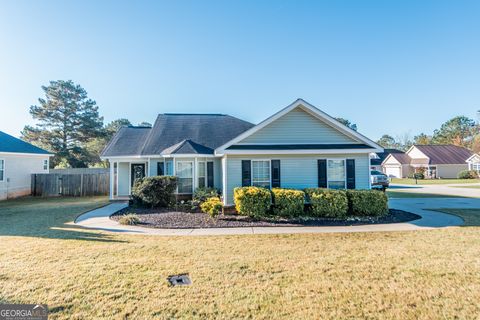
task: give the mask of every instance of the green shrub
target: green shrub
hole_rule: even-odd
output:
[[[348,200],[349,209],[349,213],[354,216],[375,216],[379,217],[388,214],[388,199],[385,193],[380,191],[374,190],[347,190],[346,192]]]
[[[313,216],[322,217],[336,218],[341,219],[346,217],[348,213],[348,202],[346,192],[343,190],[337,190],[318,188],[310,188],[305,190],[305,192],[311,205],[312,211]]]
[[[234,189],[234,198],[236,209],[239,214],[246,215],[257,218],[264,217],[268,214],[271,204],[271,194],[270,190],[264,188],[256,187],[238,187]]]
[[[202,203],[200,205],[202,212],[209,214],[212,218],[216,216],[222,212],[223,204],[219,197],[212,197],[207,199]]]
[[[132,197],[135,204],[143,206],[154,207],[167,207],[175,203],[174,193],[176,192],[177,178],[172,176],[155,176],[151,177],[145,177],[136,181],[132,189]]]
[[[300,216],[304,215],[304,203],[305,193],[300,190],[274,188],[272,189],[273,201],[274,204],[273,209],[274,214],[280,216]]]
[[[119,220],[119,223],[123,225],[135,225],[139,223],[140,223],[140,219],[138,217],[135,213],[130,213],[128,214],[122,215]]]
[[[218,190],[214,188],[200,187],[195,190],[193,196],[193,200],[201,203],[205,201],[210,198],[219,196],[219,194]]]
[[[458,178],[461,179],[476,179],[479,177],[477,172],[474,170],[463,170],[458,173]]]

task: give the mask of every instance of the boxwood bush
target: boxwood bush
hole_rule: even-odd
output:
[[[474,170],[463,170],[459,172],[457,177],[460,179],[475,179],[479,177],[477,172]]]
[[[309,201],[311,205],[312,211],[312,215],[318,217],[325,217],[342,219],[346,217],[349,210],[347,196],[345,190],[337,190],[318,188],[310,188],[305,190],[305,192]]]
[[[234,199],[236,210],[239,214],[257,218],[265,217],[269,212],[271,204],[271,194],[270,190],[264,188],[256,187],[238,187],[234,189]]]
[[[375,190],[347,190],[346,192],[348,200],[349,214],[355,216],[374,216],[378,217],[388,214],[388,200],[387,195],[383,192]]]
[[[219,197],[212,197],[207,199],[199,205],[202,211],[203,212],[208,214],[212,217],[216,216],[222,212],[223,204]]]
[[[300,190],[288,189],[274,188],[272,189],[273,203],[273,212],[275,215],[282,216],[290,217],[297,216],[304,216],[304,203],[305,193]]]
[[[176,190],[177,182],[177,178],[173,176],[155,176],[151,177],[145,177],[136,181],[132,189],[132,197],[135,204],[137,205],[149,207],[167,207],[173,205],[175,202],[174,194]]]
[[[193,196],[193,200],[198,202],[201,203],[212,197],[219,197],[219,192],[218,190],[214,188],[204,187],[200,187],[196,189],[195,190]]]

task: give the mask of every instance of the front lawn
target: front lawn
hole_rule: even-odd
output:
[[[468,209],[446,208],[441,208],[439,209],[430,209],[432,210],[446,213],[451,214],[458,216],[464,220],[464,225],[462,226],[480,226],[480,209]]]
[[[463,197],[452,195],[435,194],[429,193],[419,193],[404,191],[389,190],[387,189],[386,193],[388,197],[393,199],[394,198],[461,198]]]
[[[480,243],[480,227],[404,232],[228,236],[166,237],[116,234],[79,228],[64,224],[83,211],[104,204],[106,199],[68,199],[7,201],[0,204],[0,303],[48,303],[53,319],[168,319],[175,318],[194,319],[217,318],[294,319],[380,318],[399,319],[475,318],[480,312],[480,284],[478,258]],[[187,287],[168,287],[166,276],[188,272],[194,284]]]
[[[422,180],[417,180],[419,185],[444,184],[463,184],[476,183],[480,183],[480,179],[424,179]],[[391,181],[392,184],[399,184],[414,185],[416,184],[415,179],[411,179],[403,178],[402,179],[396,178],[392,178]]]

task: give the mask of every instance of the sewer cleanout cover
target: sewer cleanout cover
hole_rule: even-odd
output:
[[[171,286],[183,286],[190,285],[192,284],[191,279],[190,279],[188,274],[182,274],[178,275],[172,275],[167,278]]]

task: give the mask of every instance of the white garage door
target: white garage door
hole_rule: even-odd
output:
[[[399,166],[393,166],[389,167],[385,167],[385,173],[388,177],[392,177],[401,178],[401,167]]]

